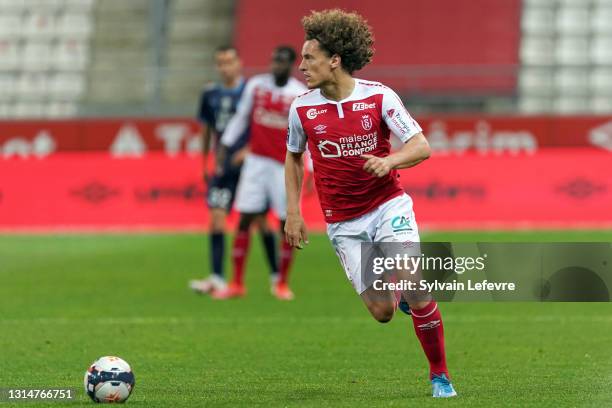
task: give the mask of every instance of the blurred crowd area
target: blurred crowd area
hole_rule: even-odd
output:
[[[247,75],[265,71],[272,47],[285,42],[299,49],[302,41],[300,18],[311,10],[335,7],[358,11],[368,19],[376,36],[376,54],[373,63],[358,76],[381,81],[395,88],[415,112],[556,113],[612,113],[612,5],[611,0],[387,0],[383,7],[375,0],[300,1],[252,0],[0,0],[0,118],[56,118],[86,116],[136,116],[193,115],[199,92],[206,83],[215,80],[213,53],[218,45],[235,44],[240,50]]]

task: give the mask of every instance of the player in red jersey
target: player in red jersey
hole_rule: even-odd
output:
[[[302,20],[306,35],[300,67],[310,91],[296,98],[290,109],[285,170],[287,201],[286,239],[294,247],[301,248],[303,243],[308,243],[305,225],[300,212],[299,202],[303,173],[302,155],[307,145],[314,164],[314,179],[327,225],[327,232],[349,279],[373,317],[383,323],[391,320],[399,304],[394,291],[376,289],[361,273],[361,243],[396,242],[412,245],[420,240],[411,201],[399,184],[397,170],[417,165],[430,156],[430,149],[419,125],[409,114],[396,94],[382,84],[353,78],[352,73],[369,63],[373,55],[371,29],[360,15],[339,10],[328,10],[313,13]],[[451,397],[456,395],[446,365],[442,320],[437,304],[428,296],[415,298],[413,293],[405,291],[400,295],[410,306],[415,331],[429,362],[434,397]],[[405,143],[397,152],[391,154],[389,137],[392,132]]]
[[[270,206],[281,220],[281,228],[284,228],[286,209],[286,195],[284,189],[284,161],[286,152],[285,143],[289,108],[295,97],[305,91],[306,87],[291,75],[296,58],[295,50],[287,46],[278,46],[272,56],[271,73],[254,76],[249,80],[239,103],[236,113],[229,122],[221,140],[221,144],[228,147],[233,145],[248,126],[250,130],[249,151],[245,159],[236,194],[236,208],[241,214],[237,233],[234,241],[232,253],[234,272],[232,281],[226,290],[214,293],[213,297],[220,299],[243,296],[246,292],[243,282],[244,266],[249,247],[250,237],[249,229],[254,220],[266,213]],[[282,300],[291,300],[294,296],[288,285],[288,276],[294,249],[283,239],[280,255],[279,267],[272,270],[272,294]],[[264,243],[267,249],[275,245],[272,239]],[[271,264],[275,264],[276,259],[269,259]],[[267,250],[268,255],[273,251]]]

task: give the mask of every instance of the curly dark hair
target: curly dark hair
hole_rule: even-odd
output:
[[[370,62],[374,54],[373,44],[374,40],[371,29],[366,20],[358,14],[346,12],[340,9],[332,9],[321,11],[313,11],[302,19],[306,40],[317,40],[323,50],[327,52],[329,56],[336,54],[341,57],[341,65],[350,74],[362,68]]]

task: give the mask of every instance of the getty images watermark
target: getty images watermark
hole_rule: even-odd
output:
[[[367,288],[371,287],[376,291],[401,291],[409,295],[426,297],[433,294],[436,299],[446,301],[610,301],[610,289],[612,285],[612,243],[452,243],[448,242],[426,243],[379,243],[363,243],[361,249],[361,286]]]

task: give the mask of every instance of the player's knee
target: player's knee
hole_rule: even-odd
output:
[[[392,320],[395,310],[393,306],[385,304],[375,304],[377,305],[372,305],[369,309],[372,315],[378,322],[382,323],[386,323]]]
[[[225,228],[225,213],[222,211],[217,210],[213,210],[212,212],[211,210],[211,224],[210,226],[213,233],[217,233],[224,232]]]

